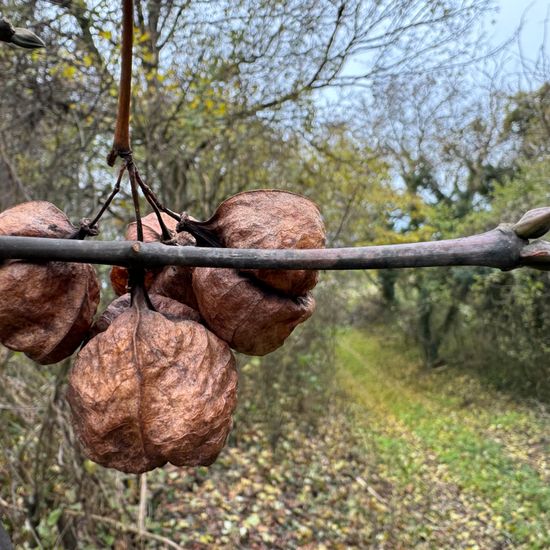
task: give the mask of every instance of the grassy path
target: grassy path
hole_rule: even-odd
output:
[[[351,402],[354,417],[377,461],[379,473],[392,484],[391,508],[417,546],[431,547],[496,548],[549,548],[550,542],[550,418],[543,409],[520,404],[482,388],[473,378],[455,371],[426,371],[420,365],[418,358],[398,341],[386,335],[367,335],[359,331],[348,330],[340,335],[338,353],[338,378],[347,402]]]
[[[149,499],[146,530],[192,550],[228,549],[279,550],[361,550],[550,549],[550,516],[549,415],[539,405],[518,403],[483,388],[474,377],[452,370],[425,371],[416,354],[390,335],[347,330],[338,335],[336,396],[330,392],[315,427],[297,415],[285,415],[276,445],[264,410],[253,411],[257,402],[243,398],[230,443],[211,468],[162,468],[148,474]],[[128,548],[137,547],[130,535],[112,524],[134,526],[139,515],[139,487],[134,476],[123,476],[87,463],[85,479],[106,496],[94,510],[86,540],[78,542],[83,549],[111,548],[125,536]],[[42,548],[57,548],[60,534],[56,522],[64,510],[86,514],[88,504],[79,498],[72,481],[54,461],[48,472],[52,505],[41,518],[38,531]],[[0,459],[0,511],[18,549],[35,545],[26,527],[26,487],[11,488],[8,471]],[[163,544],[148,539],[146,548],[166,548]],[[284,400],[289,395],[272,388]]]

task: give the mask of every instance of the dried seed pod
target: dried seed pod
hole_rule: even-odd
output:
[[[158,242],[163,240],[162,231],[156,215],[154,212],[142,218],[143,238],[143,242]],[[116,294],[120,296],[128,292],[128,271],[126,267],[114,266],[111,268],[110,277],[111,283]],[[175,230],[177,222],[171,217],[166,214],[162,213],[161,216],[172,237],[176,234]],[[137,240],[137,222],[131,222],[127,227],[125,234],[125,240]],[[145,281],[146,288],[149,289],[155,277],[161,270],[160,268],[146,270]]]
[[[158,275],[168,268],[156,268],[146,270],[145,279],[145,287],[152,292],[179,300],[179,296],[189,296],[188,301],[181,301],[193,307],[197,303],[192,296],[191,283],[191,268],[181,267],[176,272],[164,275],[163,280],[156,288],[151,288]],[[155,212],[142,218],[143,234],[144,242],[159,242],[163,240],[162,231]],[[172,237],[179,246],[195,246],[195,239],[187,232],[176,233],[177,220],[162,212],[162,218]],[[128,292],[128,271],[126,267],[113,266],[110,273],[111,284],[116,294],[120,296]],[[128,225],[125,236],[126,240],[137,240],[137,223],[133,222]]]
[[[99,302],[99,283],[92,265],[55,262],[34,263],[12,260],[0,265],[0,293],[3,297],[0,306],[0,341],[8,348],[23,352],[36,362],[43,364],[55,363],[71,355],[81,343],[89,329]],[[59,238],[72,236],[76,231],[65,215],[53,205],[46,202],[37,201],[19,205],[0,214],[0,234],[7,235]]]
[[[142,218],[143,238],[143,242],[161,242],[163,239],[162,230],[157,215],[153,212]],[[176,236],[176,231],[177,221],[167,214],[161,212],[161,217],[172,238]],[[126,240],[137,240],[137,222],[134,221],[128,224],[125,235]]]
[[[186,218],[181,225],[188,228],[192,232],[197,229],[213,236],[222,246],[230,248],[298,249],[321,248],[325,246],[325,229],[319,209],[311,200],[293,193],[277,190],[257,190],[240,193],[226,200],[218,207],[214,215],[207,222],[196,222]],[[245,271],[267,285],[288,295],[299,296],[312,289],[317,284],[318,272],[311,270],[292,270],[254,269]]]
[[[69,378],[68,399],[72,410],[75,429],[87,455],[98,464],[131,473],[142,473],[170,462],[177,466],[209,465],[214,461],[224,445],[232,424],[231,415],[236,405],[237,377],[234,358],[228,346],[203,326],[192,321],[171,321],[162,314],[147,309],[142,300],[136,299],[133,305],[114,319],[109,328],[95,337],[80,351]]]
[[[41,364],[49,364],[58,362],[71,355],[83,340],[90,327],[99,302],[99,284],[93,267],[86,264],[51,262],[43,264],[32,264],[27,262],[13,261],[0,267],[0,293],[4,296],[0,308],[0,341],[8,348],[23,352],[32,359]]]
[[[156,311],[162,314],[167,318],[173,321],[188,320],[200,322],[201,318],[199,313],[181,302],[156,294],[149,293],[149,297],[151,302]],[[112,302],[97,320],[94,324],[90,332],[90,339],[98,334],[107,330],[114,320],[121,314],[131,307],[131,295],[128,293],[119,297]]]
[[[187,305],[191,308],[198,310],[198,303],[192,285],[192,279],[193,269],[185,266],[166,266],[155,278],[150,287],[150,292],[167,297]]]
[[[309,294],[296,298],[286,297],[275,293],[264,287],[260,287],[249,278],[231,269],[203,268],[195,268],[193,275],[193,285],[199,306],[199,310],[208,327],[218,336],[224,340],[235,350],[250,355],[265,355],[280,347],[297,325],[305,321],[313,314],[315,307],[315,299]]]
[[[166,266],[162,270],[155,278],[150,287],[150,292],[162,295],[187,305],[193,309],[198,310],[198,304],[192,286],[192,278],[193,268],[185,266]],[[177,246],[196,246],[196,241],[193,236],[186,232],[179,232],[176,237]]]
[[[45,201],[31,201],[14,206],[0,214],[0,235],[52,238],[65,238],[74,234],[77,230],[70,222],[65,214],[54,205]]]
[[[110,276],[111,285],[117,296],[121,296],[129,292],[128,269],[120,266],[112,266],[109,276]],[[160,272],[158,268],[156,269],[147,269],[145,273],[145,287],[149,290],[159,272]]]

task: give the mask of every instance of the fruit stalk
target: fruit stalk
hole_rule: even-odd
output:
[[[118,156],[123,157],[131,154],[129,127],[131,95],[133,32],[133,0],[122,0],[123,15],[122,28],[121,61],[121,69],[118,102],[117,118],[113,145],[112,149],[107,158],[108,166],[113,166]]]

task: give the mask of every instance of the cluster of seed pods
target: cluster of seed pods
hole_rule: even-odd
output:
[[[111,283],[119,297],[92,323],[99,301],[99,286],[93,266],[69,263],[8,261],[0,265],[0,293],[8,297],[0,304],[0,342],[44,364],[60,361],[81,347],[69,376],[67,396],[72,410],[75,430],[86,454],[97,463],[126,472],[141,473],[169,463],[179,466],[210,465],[220,453],[230,432],[237,399],[237,371],[232,349],[249,355],[264,355],[280,347],[296,326],[311,316],[316,304],[309,292],[317,282],[317,272],[294,270],[244,270],[171,266],[141,272],[138,278],[124,267],[112,267]],[[198,246],[205,242],[231,248],[322,248],[325,243],[325,229],[316,205],[300,195],[276,190],[260,190],[241,193],[223,202],[209,220],[202,223],[184,215],[179,223],[163,213],[163,223],[170,233],[172,246]],[[0,235],[70,238],[78,234],[65,215],[49,202],[29,202],[0,213]],[[142,219],[143,241],[162,241],[163,234],[156,213]],[[126,239],[137,239],[136,223],[128,225]]]

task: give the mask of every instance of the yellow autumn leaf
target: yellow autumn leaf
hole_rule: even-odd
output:
[[[140,36],[139,37],[137,42],[140,44],[150,39],[150,34],[147,32],[146,32]]]
[[[153,63],[155,59],[154,54],[151,52],[144,52],[142,55],[142,60],[147,63]]]
[[[72,66],[68,65],[63,68],[62,74],[61,72],[63,78],[69,79],[73,79],[76,73],[76,68]]]
[[[227,104],[222,102],[218,104],[215,114],[219,116],[223,116],[226,114],[227,110]]]

